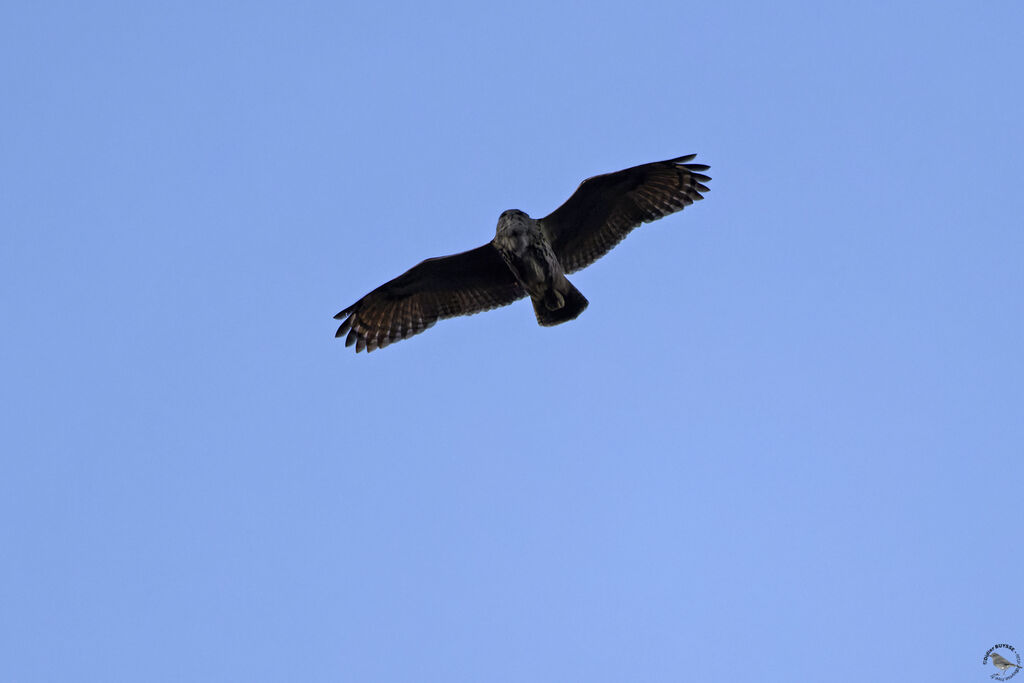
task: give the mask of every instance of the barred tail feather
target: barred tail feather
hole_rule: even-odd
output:
[[[538,324],[542,326],[554,326],[577,318],[586,308],[589,302],[579,290],[567,280],[564,281],[568,288],[561,294],[564,302],[560,308],[552,310],[546,305],[544,299],[532,298],[534,308]]]

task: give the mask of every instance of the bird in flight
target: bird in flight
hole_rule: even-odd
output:
[[[566,202],[544,218],[534,219],[519,210],[507,210],[500,215],[494,239],[478,248],[456,254],[428,259],[365,295],[333,317],[342,321],[335,336],[345,336],[345,345],[369,352],[423,332],[438,320],[499,308],[529,295],[539,324],[550,327],[577,318],[589,302],[566,277],[598,260],[641,224],[663,218],[703,198],[710,177],[703,174],[710,166],[691,162],[696,154],[689,155],[641,165],[586,179]]]

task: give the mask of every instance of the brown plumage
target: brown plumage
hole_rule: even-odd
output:
[[[504,306],[530,294],[541,325],[557,324],[575,318],[587,305],[586,299],[563,277],[598,260],[641,223],[650,222],[680,210],[703,197],[709,177],[701,173],[710,167],[690,162],[696,154],[660,161],[586,179],[568,200],[548,216],[535,221],[519,211],[506,211],[500,218],[494,240],[473,250],[427,260],[374,290],[334,316],[342,321],[335,337],[346,335],[346,347],[355,344],[357,351],[372,351],[424,331],[439,319],[467,315]]]

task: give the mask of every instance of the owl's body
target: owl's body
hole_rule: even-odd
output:
[[[556,325],[576,318],[586,308],[588,301],[566,277],[564,271],[538,221],[519,210],[508,210],[501,214],[492,243],[516,279],[531,298],[539,325],[547,326]]]

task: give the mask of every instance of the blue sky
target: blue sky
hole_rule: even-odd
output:
[[[1021,52],[1024,7],[1010,1],[902,3],[358,3],[5,3],[0,10],[0,298],[5,332],[0,343],[0,681],[740,681],[989,680],[981,659],[996,642],[1024,648],[1020,601],[1024,408],[1024,269]],[[358,357],[334,338],[334,312],[421,260],[485,243],[504,208],[546,215],[590,175],[693,152],[713,169],[707,200],[638,231],[573,281],[592,303],[572,324],[540,329],[527,303],[438,325],[415,339]]]

